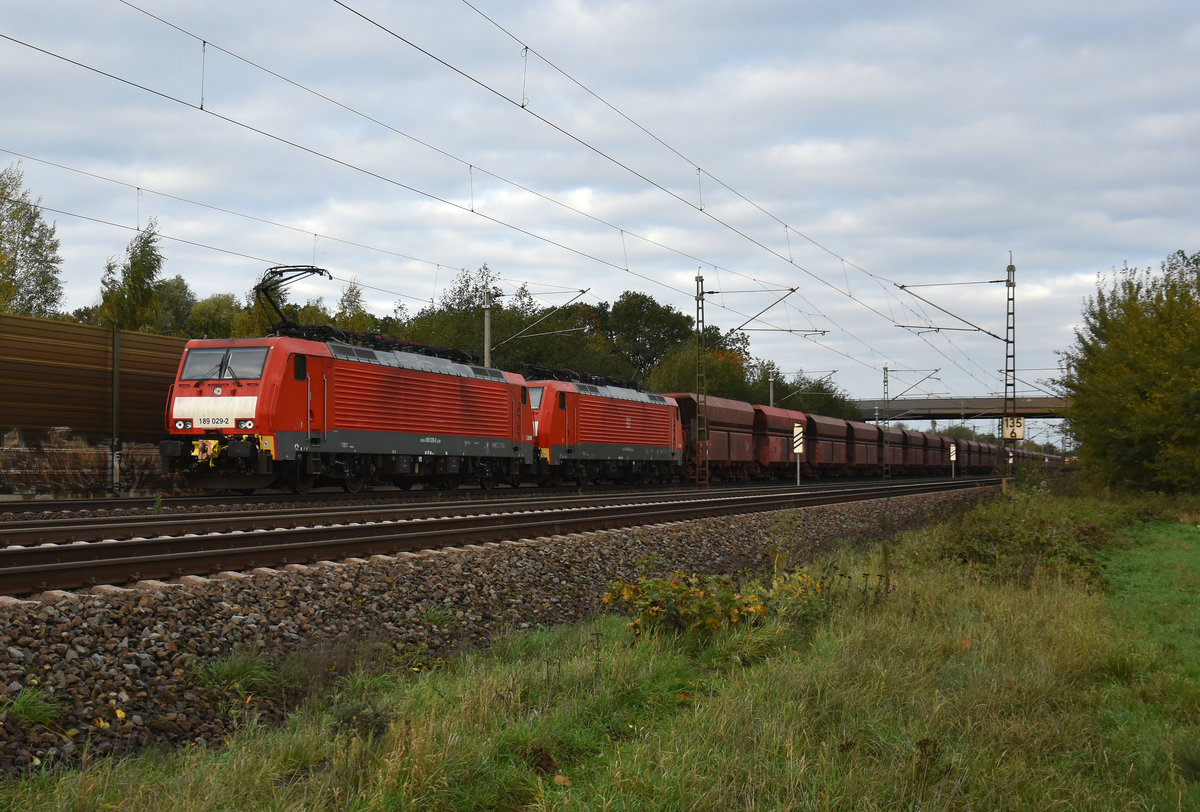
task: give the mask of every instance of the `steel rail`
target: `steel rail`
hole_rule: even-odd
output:
[[[548,536],[657,523],[925,493],[974,487],[980,482],[898,483],[739,495],[697,495],[685,501],[549,508],[538,511],[391,521],[368,524],[338,525],[47,546],[0,549],[0,595],[22,595],[53,589],[72,589],[101,584],[120,584],[149,579],[167,579],[187,575],[386,554],[419,549]]]
[[[309,505],[301,509],[296,507],[159,514],[138,514],[93,518],[59,517],[0,520],[0,547],[141,538],[177,535],[276,529],[285,523],[302,521],[306,524],[363,522],[426,518],[473,511],[490,513],[606,503],[619,499],[629,502],[694,500],[700,494],[734,494],[736,490],[704,491],[674,489],[654,492],[558,496],[541,493],[515,494],[507,498],[496,498],[395,504]],[[810,482],[801,487],[806,490],[827,490],[838,485],[822,482]]]
[[[510,494],[558,494],[571,492],[575,486],[564,485],[540,487],[527,483],[515,488],[506,486],[487,488],[442,489],[417,487],[410,490],[403,490],[386,483],[376,483],[357,493],[348,493],[339,488],[323,486],[304,495],[263,489],[247,495],[233,490],[215,493],[172,496],[106,496],[91,498],[0,497],[0,521],[6,521],[15,514],[42,513],[65,513],[83,511],[122,511],[168,509],[187,509],[211,505],[220,506],[236,503],[247,505],[265,505],[299,503],[314,505],[328,504],[346,506],[348,502],[365,505],[407,503],[436,499],[446,502],[503,500]],[[605,484],[591,484],[588,489],[593,492],[629,491],[629,486]]]
[[[179,514],[139,515],[80,520],[55,518],[13,521],[0,525],[0,546],[128,539],[139,537],[262,530],[279,528],[282,522],[341,523],[425,518],[444,515],[450,508],[458,512],[533,509],[554,501],[544,497],[515,500],[501,504],[486,502],[427,503],[377,506],[318,506],[301,509],[294,507],[253,511],[237,510]]]

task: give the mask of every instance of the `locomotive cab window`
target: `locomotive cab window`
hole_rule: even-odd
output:
[[[180,376],[180,380],[201,382],[214,379],[229,379],[237,381],[256,380],[261,378],[269,348],[264,346],[257,347],[197,348],[188,351]]]
[[[301,355],[295,355],[293,358],[293,376],[294,380],[301,381],[306,380],[307,376],[307,356]]]
[[[532,408],[536,410],[541,408],[541,404],[544,391],[544,387],[528,387],[529,402]]]
[[[222,377],[234,377],[245,380],[261,378],[269,347],[247,347],[230,349]]]

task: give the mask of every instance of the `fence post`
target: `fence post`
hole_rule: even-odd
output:
[[[112,438],[111,445],[111,492],[113,496],[119,496],[121,491],[121,453],[120,430],[120,349],[121,338],[119,328],[114,326],[112,332],[111,393]]]

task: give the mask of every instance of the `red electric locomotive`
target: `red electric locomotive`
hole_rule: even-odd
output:
[[[682,457],[683,439],[678,405],[671,397],[645,392],[601,378],[578,379],[571,373],[533,368],[529,374],[543,379],[528,381],[530,400],[535,412],[535,430],[543,480],[573,480],[581,484],[595,480],[652,482],[672,480],[677,475]]]
[[[450,487],[462,481],[518,483],[535,459],[532,415],[522,377],[518,375],[411,352],[289,337],[257,339],[192,340],[187,344],[177,378],[168,395],[166,422],[171,439],[162,442],[161,452],[168,471],[186,471],[193,486],[249,489],[279,484],[304,493],[319,479],[340,481],[348,492],[358,491],[365,480],[382,479],[406,488],[417,481]]]
[[[338,481],[351,493],[376,478],[406,488],[419,481],[449,488],[466,481],[487,485],[499,481],[518,484],[531,472],[535,458],[533,416],[522,376],[468,363],[468,357],[443,357],[432,348],[387,339],[349,334],[330,328],[303,328],[288,322],[282,318],[270,338],[188,341],[166,408],[168,439],[159,444],[166,471],[187,473],[194,487],[251,489],[277,484],[303,493],[319,480]],[[269,290],[300,276],[324,271],[305,266],[273,268],[255,291]]]

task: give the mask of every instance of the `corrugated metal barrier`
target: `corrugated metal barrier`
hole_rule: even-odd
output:
[[[119,450],[122,443],[154,443],[164,435],[163,417],[168,389],[173,381],[185,343],[185,339],[0,314],[0,433],[11,446],[15,435],[23,446],[39,446],[48,438],[66,433],[91,446],[102,445],[113,451],[114,487],[120,480]]]

